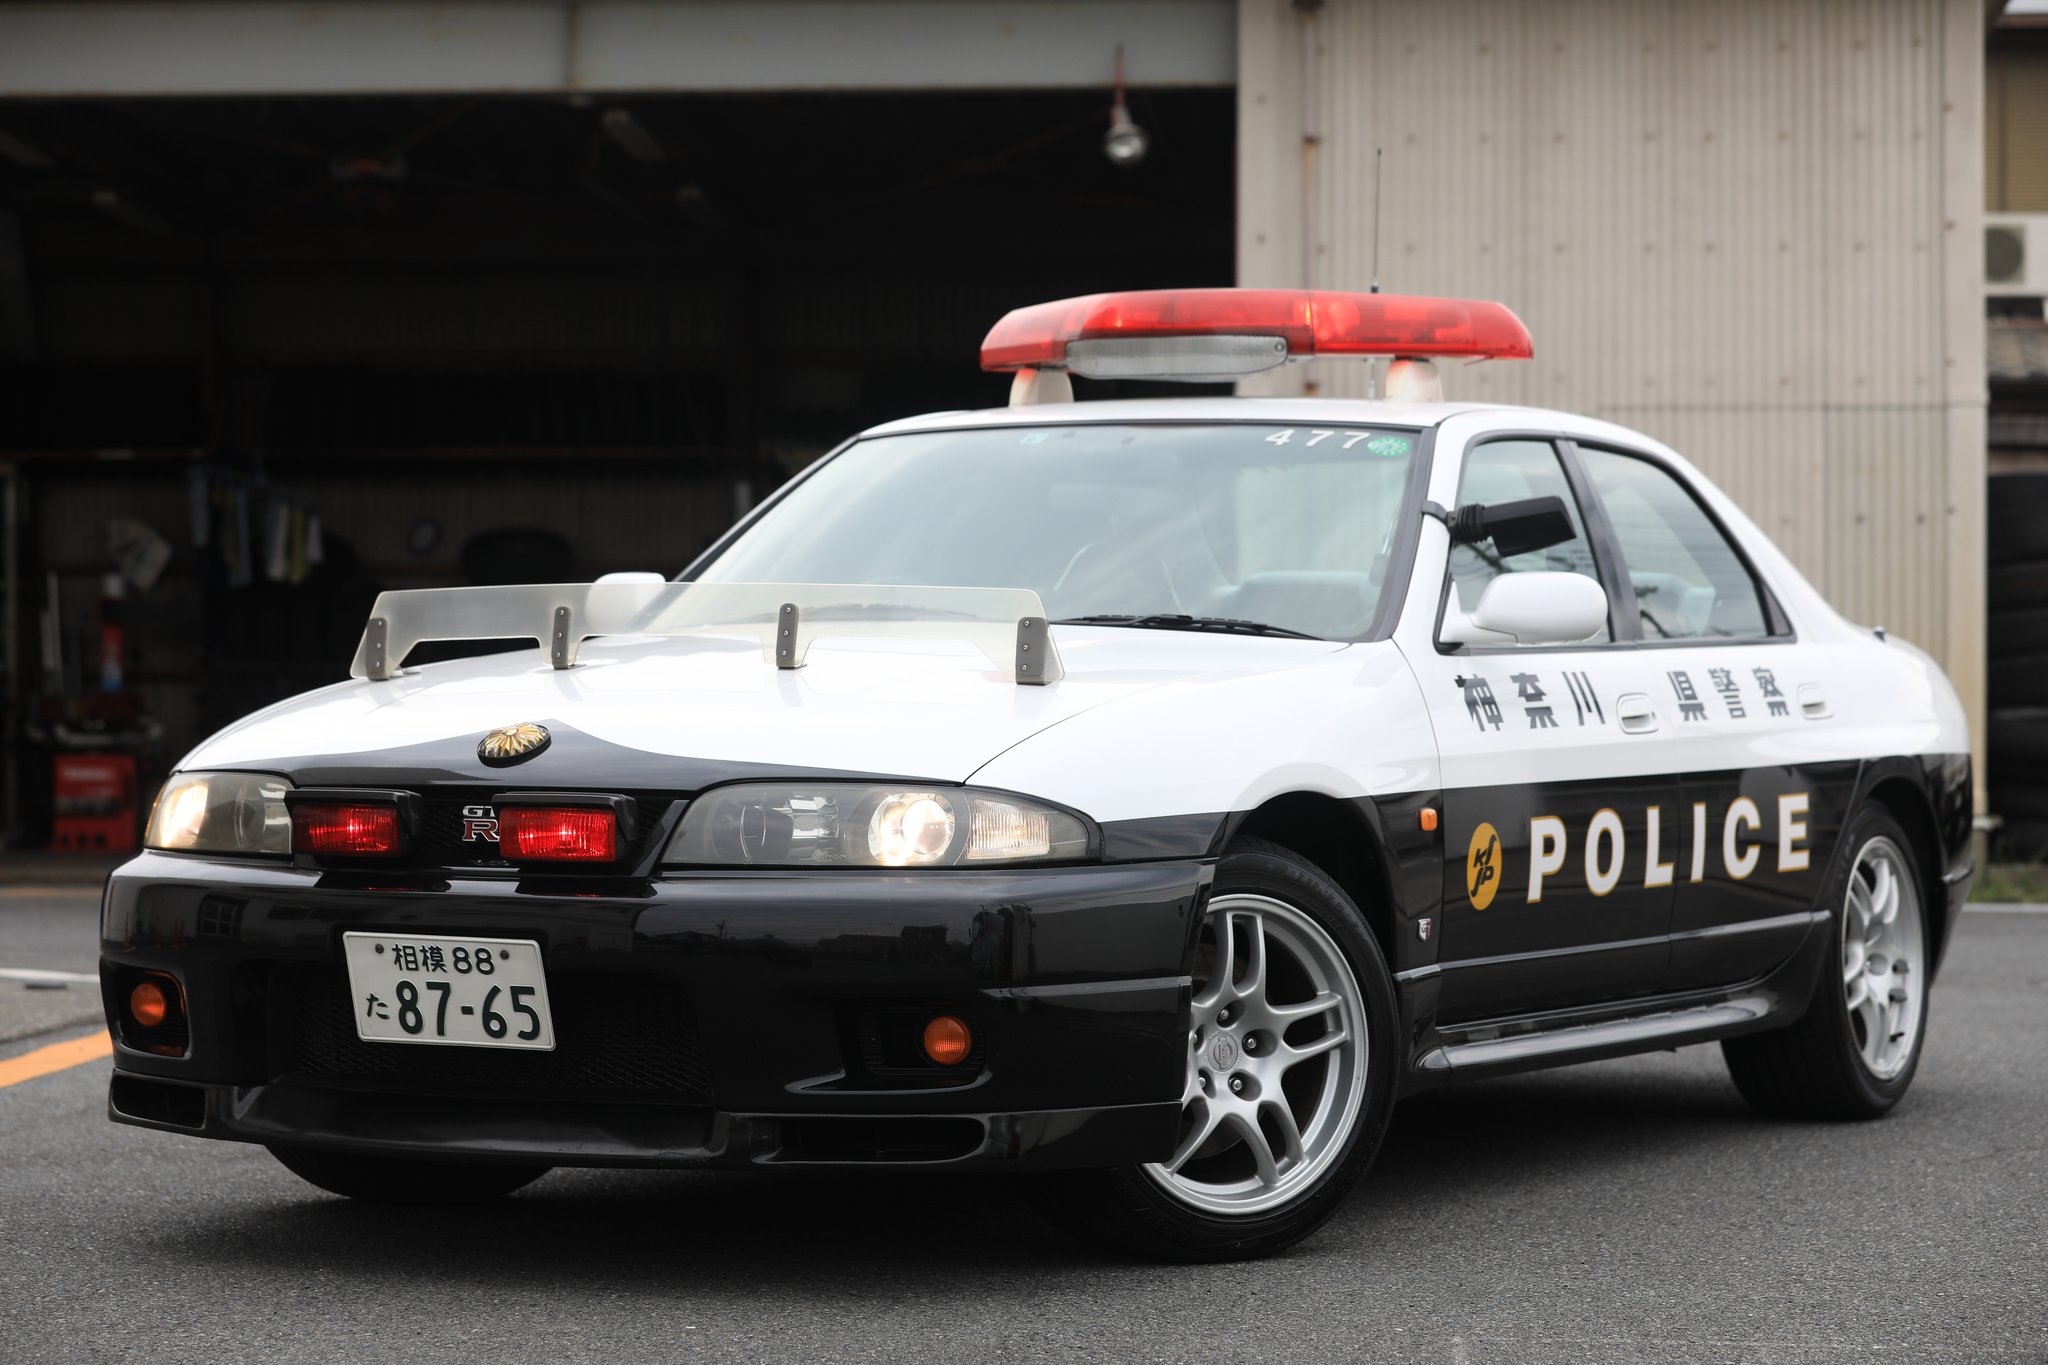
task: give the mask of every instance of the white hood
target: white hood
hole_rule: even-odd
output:
[[[185,757],[180,768],[256,768],[310,755],[369,757],[379,751],[481,736],[490,729],[521,722],[558,723],[617,746],[663,755],[824,771],[868,772],[959,782],[1018,742],[1087,710],[1167,683],[1278,672],[1314,663],[1345,647],[1341,642],[1092,627],[1061,627],[1054,631],[1067,677],[1049,686],[1019,686],[971,647],[945,642],[818,641],[799,670],[782,671],[764,662],[758,642],[706,637],[589,641],[574,669],[554,670],[533,649],[406,670],[386,681],[350,681],[280,703],[221,731]]]

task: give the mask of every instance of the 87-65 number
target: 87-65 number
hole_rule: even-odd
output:
[[[494,1040],[507,1037],[511,1022],[495,1008],[499,995],[508,992],[508,1008],[512,1014],[524,1016],[528,1023],[515,1036],[524,1042],[540,1037],[540,1016],[526,1001],[536,993],[536,988],[529,986],[494,986],[485,995],[480,1008],[480,1020],[485,1033]],[[400,979],[395,989],[399,1006],[397,1018],[402,1030],[411,1035],[421,1035],[427,1028],[418,985],[408,979]],[[434,1005],[433,1033],[438,1037],[446,1037],[445,1023],[452,991],[451,982],[429,980],[424,985],[439,998]]]

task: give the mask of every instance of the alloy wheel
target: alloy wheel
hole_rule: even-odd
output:
[[[1867,1072],[1881,1081],[1897,1076],[1914,1053],[1923,1019],[1927,962],[1921,900],[1903,851],[1888,837],[1876,837],[1861,849],[1847,885],[1842,944],[1842,979],[1851,1037]]]
[[[1180,1140],[1172,1157],[1143,1169],[1175,1198],[1205,1212],[1232,1215],[1255,1214],[1285,1203],[1306,1189],[1342,1154],[1356,1122],[1366,1088],[1368,1051],[1363,1001],[1351,966],[1330,934],[1302,910],[1266,895],[1230,894],[1215,898],[1206,915],[1194,994]]]

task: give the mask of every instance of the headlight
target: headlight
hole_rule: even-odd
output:
[[[715,865],[920,867],[1069,860],[1091,852],[1088,826],[1072,814],[1015,797],[956,788],[929,788],[822,783],[800,784],[743,784],[712,790],[691,803],[663,858],[669,864]]]
[[[292,784],[274,775],[247,773],[181,773],[173,776],[165,785],[154,806],[145,837],[146,847],[165,850],[249,854],[289,855],[291,822],[283,797]]]

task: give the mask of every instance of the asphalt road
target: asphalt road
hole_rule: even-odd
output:
[[[1182,1268],[1117,1262],[1065,1240],[1001,1179],[561,1171],[485,1210],[413,1213],[352,1206],[303,1187],[259,1150],[116,1127],[105,1121],[103,1060],[0,1089],[0,1361],[458,1360],[463,1361],[1178,1359],[1525,1361],[2048,1361],[2048,913],[1969,913],[1933,1000],[1931,1038],[1912,1095],[1887,1121],[1847,1126],[1760,1122],[1745,1111],[1712,1047],[1606,1063],[1428,1095],[1401,1108],[1378,1166],[1328,1229],[1287,1256],[1252,1265]],[[0,898],[0,967],[90,967],[92,895]],[[0,1059],[81,1031],[75,1026],[0,1045]],[[17,984],[0,978],[0,1037],[21,1007]]]

